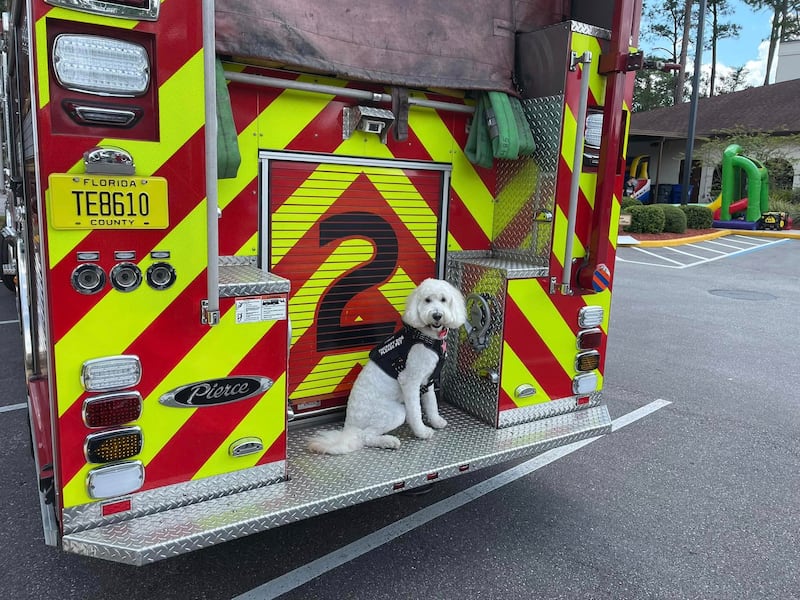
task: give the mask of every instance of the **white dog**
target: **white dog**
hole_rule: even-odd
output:
[[[349,395],[343,430],[321,432],[310,440],[309,449],[317,453],[344,454],[366,447],[399,448],[400,438],[387,434],[406,422],[418,438],[429,439],[436,429],[444,428],[448,422],[438,414],[437,401],[432,383],[439,376],[445,355],[448,329],[462,326],[467,318],[463,295],[445,280],[426,279],[408,296],[402,320],[405,326],[370,352],[370,359],[359,374]],[[423,408],[431,428],[423,423],[422,414]]]

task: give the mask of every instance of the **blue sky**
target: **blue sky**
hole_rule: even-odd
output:
[[[745,65],[748,71],[747,81],[752,85],[759,85],[763,84],[768,45],[766,41],[769,37],[771,12],[767,10],[755,11],[740,0],[731,0],[734,7],[734,14],[726,19],[737,23],[742,27],[738,38],[722,40],[718,43],[718,72],[723,75],[732,68],[736,68]],[[709,65],[711,56],[710,50],[704,49],[702,59],[703,65]],[[689,58],[690,66],[694,61],[695,51],[692,46]],[[648,45],[645,41],[642,48],[647,51]]]

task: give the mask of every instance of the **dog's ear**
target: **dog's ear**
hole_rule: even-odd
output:
[[[420,314],[419,309],[422,291],[421,292],[422,285],[420,285],[411,292],[406,299],[404,312],[402,318],[403,322],[415,328],[421,328],[425,326],[425,324]]]
[[[465,324],[467,318],[465,300],[460,290],[454,286],[450,284],[452,291],[452,306],[454,326],[459,327]]]

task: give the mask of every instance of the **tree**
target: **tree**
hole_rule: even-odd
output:
[[[767,9],[772,11],[772,15],[764,85],[768,85],[777,47],[780,41],[786,41],[797,35],[800,30],[800,19],[798,15],[800,8],[800,0],[743,0],[746,4],[757,10]]]
[[[641,70],[636,73],[632,110],[634,112],[643,112],[664,107],[672,106],[674,102],[673,94],[675,87],[675,75],[659,71]]]
[[[683,23],[680,56],[679,61],[680,69],[676,78],[676,83],[674,95],[675,100],[675,104],[684,102],[684,92],[686,72],[687,58],[691,32],[691,21],[693,0],[685,0],[682,17]]]
[[[706,166],[715,168],[714,179],[716,183],[712,188],[712,195],[718,194],[723,151],[731,144],[738,144],[742,149],[741,154],[750,158],[755,159],[766,165],[775,166],[792,161],[789,149],[800,145],[800,134],[785,135],[780,132],[772,132],[754,131],[738,127],[732,129],[715,132],[714,137],[701,145],[694,154],[693,158],[702,162]],[[780,172],[776,171],[775,176],[781,176]],[[770,172],[771,180],[774,173]]]
[[[708,96],[715,96],[717,65],[717,44],[719,40],[727,38],[737,38],[741,29],[739,25],[733,23],[721,21],[722,17],[729,15],[733,12],[728,0],[708,0],[708,11],[710,23],[710,32],[709,39],[705,47],[711,50],[711,70],[709,80],[709,88]]]

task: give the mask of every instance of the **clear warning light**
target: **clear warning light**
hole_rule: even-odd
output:
[[[81,382],[85,391],[111,391],[120,390],[137,385],[141,378],[141,364],[138,356],[128,355],[120,355],[89,360],[83,363],[81,373]]]
[[[129,97],[142,95],[148,88],[150,80],[150,70],[148,54],[144,47],[135,43],[100,36],[90,35],[62,34],[57,37],[54,43],[52,60],[57,81],[62,87],[72,90],[101,95]]]

